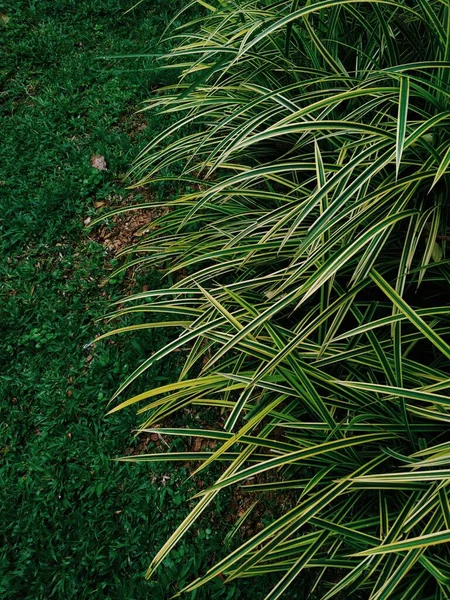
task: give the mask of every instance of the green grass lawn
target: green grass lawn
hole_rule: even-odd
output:
[[[107,401],[124,377],[150,352],[168,340],[158,331],[84,347],[107,327],[99,320],[109,309],[109,304],[127,291],[160,284],[158,273],[135,273],[132,279],[104,281],[114,267],[113,255],[85,225],[97,212],[127,201],[123,175],[140,148],[167,123],[154,114],[144,122],[133,115],[140,102],[168,80],[151,59],[99,60],[99,56],[161,51],[160,34],[183,2],[151,1],[124,15],[132,0],[4,0],[0,2],[1,82],[0,203],[1,208],[0,399],[1,421],[0,455],[1,533],[0,558],[0,598],[34,600],[52,598],[166,599],[221,555],[220,504],[198,524],[194,534],[184,540],[165,563],[156,582],[145,582],[143,575],[151,559],[189,509],[185,501],[193,492],[193,481],[184,483],[188,474],[186,466],[117,463],[112,459],[131,453],[156,450],[154,440],[133,439],[132,430],[138,423],[133,410],[106,417]],[[218,580],[191,598],[262,598],[253,586],[225,587]],[[176,364],[168,361],[148,373],[145,383],[164,383]],[[95,153],[105,157],[108,171],[97,171],[89,162]]]
[[[123,12],[133,2],[112,0],[17,0],[0,3],[1,85],[0,204],[1,208],[0,401],[1,418],[0,471],[1,498],[0,597],[10,599],[85,598],[167,598],[188,578],[192,578],[220,548],[210,529],[200,527],[188,546],[180,546],[165,566],[157,583],[147,583],[142,576],[151,558],[186,513],[184,500],[192,490],[182,484],[186,477],[186,468],[117,463],[111,459],[135,451],[141,441],[131,436],[137,422],[133,411],[106,418],[107,400],[124,377],[152,349],[167,341],[157,332],[84,349],[84,345],[106,328],[96,321],[123,292],[123,281],[105,283],[105,277],[114,265],[110,255],[83,223],[95,214],[96,206],[124,202],[127,195],[121,178],[140,147],[165,124],[154,116],[144,129],[133,113],[140,102],[166,81],[151,58],[125,61],[97,60],[98,56],[160,51],[159,36],[180,2],[151,1],[124,16]],[[216,584],[202,597],[237,598],[242,594]],[[157,284],[157,273],[134,276],[135,288]],[[165,370],[176,367],[167,363],[147,376],[154,382],[166,381]],[[104,155],[109,170],[97,171],[90,164],[91,155]]]
[[[160,81],[149,61],[118,63],[95,60],[99,54],[154,50],[168,16],[164,1],[122,17],[126,2],[49,1],[45,2],[22,2],[0,3],[7,20],[0,32],[6,57],[2,60],[2,143],[0,147],[2,235],[1,288],[1,466],[2,522],[0,598],[145,598],[151,591],[141,576],[154,550],[164,541],[180,511],[171,496],[183,473],[173,471],[164,489],[160,489],[161,473],[139,465],[121,465],[110,460],[132,447],[133,413],[105,419],[106,400],[131,364],[139,359],[150,345],[165,342],[149,335],[133,345],[105,344],[90,353],[82,347],[102,329],[93,322],[107,310],[108,302],[122,293],[120,283],[102,285],[111,264],[103,246],[90,240],[83,221],[95,212],[95,204],[125,194],[120,179],[137,149],[159,124],[152,121],[146,131],[133,136],[133,109]],[[106,156],[108,171],[100,172],[90,166],[90,155],[98,153]],[[162,584],[155,592],[157,597],[166,598]],[[119,368],[115,366],[123,352],[128,355]],[[164,372],[154,372],[151,376],[164,379]],[[175,566],[166,576],[173,582]]]

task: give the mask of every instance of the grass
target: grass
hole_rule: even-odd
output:
[[[189,541],[189,554],[184,543],[169,557],[157,582],[145,582],[143,575],[153,555],[187,511],[185,501],[192,492],[192,483],[184,483],[188,472],[185,466],[116,463],[112,458],[142,449],[143,438],[133,438],[131,432],[136,425],[135,413],[105,417],[107,401],[120,382],[149,351],[167,343],[167,333],[149,330],[125,344],[120,339],[85,350],[84,345],[106,329],[98,320],[125,290],[160,285],[158,272],[135,273],[133,280],[119,277],[105,283],[105,277],[116,263],[84,222],[95,215],[100,202],[110,208],[126,198],[122,177],[137,151],[168,123],[155,116],[147,119],[145,130],[133,114],[139,102],[160,85],[170,83],[172,75],[161,72],[150,58],[124,61],[98,60],[98,56],[160,51],[159,37],[178,5],[160,0],[123,15],[132,2],[111,0],[16,0],[0,2],[2,46],[1,87],[0,203],[1,209],[0,401],[1,421],[0,504],[2,508],[0,562],[0,597],[11,599],[83,598],[164,599],[204,568],[222,549],[213,529],[220,527],[219,518],[204,522]],[[245,590],[223,586],[218,579],[200,598],[247,598]],[[148,372],[148,379],[163,385],[178,362],[174,358]],[[109,170],[99,172],[90,166],[91,155],[104,155]],[[147,436],[143,441],[150,451],[157,443]]]

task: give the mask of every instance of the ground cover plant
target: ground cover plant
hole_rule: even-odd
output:
[[[137,405],[143,418],[142,431],[189,438],[202,436],[219,444],[208,452],[144,453],[140,461],[196,460],[196,475],[202,478],[212,464],[226,462],[214,485],[204,485],[191,512],[155,556],[147,572],[150,577],[215,499],[235,487],[256,501],[269,493],[274,504],[290,490],[296,501],[270,523],[246,538],[233,537],[229,552],[203,575],[186,586],[184,592],[194,592],[219,576],[230,583],[272,573],[278,580],[265,597],[274,600],[290,589],[300,597],[423,600],[450,597],[449,423],[449,319],[448,218],[450,6],[440,0],[316,0],[201,0],[207,16],[178,31],[175,49],[166,57],[167,65],[184,69],[180,81],[150,100],[148,109],[178,116],[173,126],[151,140],[130,172],[137,186],[171,180],[175,168],[189,190],[159,204],[170,209],[129,254],[144,267],[164,263],[175,279],[172,287],[131,295],[112,317],[158,313],[182,330],[165,346],[151,355],[125,380],[114,397],[113,413]],[[146,372],[177,351],[186,358],[180,375],[164,386],[138,384]],[[226,420],[223,427],[175,426],[178,414],[189,409],[196,418],[208,410],[219,409]]]
[[[106,326],[97,320],[106,313],[109,302],[122,296],[126,290],[161,286],[158,270],[105,281],[115,263],[113,250],[136,231],[132,215],[90,231],[86,224],[100,211],[132,202],[121,178],[137,151],[168,125],[158,115],[143,119],[135,114],[141,100],[172,79],[171,73],[160,72],[152,59],[101,60],[100,56],[161,51],[160,34],[183,3],[157,1],[124,14],[134,3],[127,0],[41,0],[0,1],[1,84],[0,203],[1,212],[0,265],[0,515],[0,597],[13,600],[60,598],[166,599],[219,553],[221,540],[216,540],[211,530],[220,527],[220,505],[215,520],[200,525],[187,548],[182,544],[167,560],[158,582],[146,582],[143,574],[152,555],[188,511],[184,501],[193,493],[191,484],[182,485],[188,474],[187,466],[131,465],[112,460],[119,456],[157,448],[161,443],[159,436],[132,436],[136,415],[104,418],[108,401],[120,379],[153,348],[166,345],[169,338],[163,330],[147,330],[126,345],[119,340],[84,348]],[[150,371],[148,383],[167,383],[178,364],[177,357]],[[198,598],[243,598],[244,591],[225,589],[219,580]],[[97,170],[90,162],[101,166],[99,156],[103,156],[108,170]],[[134,193],[133,202],[144,201],[138,193]]]

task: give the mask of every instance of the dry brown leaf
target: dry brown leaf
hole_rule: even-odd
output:
[[[107,167],[106,162],[104,156],[96,154],[97,155],[92,155],[90,159],[90,163],[92,167],[98,170],[103,171],[107,170]]]

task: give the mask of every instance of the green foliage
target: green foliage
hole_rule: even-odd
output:
[[[278,492],[280,505],[288,489],[295,492],[296,502],[248,539],[227,536],[230,552],[184,590],[191,593],[220,574],[229,582],[270,573],[279,580],[265,598],[278,599],[292,583],[298,594],[307,581],[311,598],[445,599],[450,595],[449,529],[449,346],[448,195],[450,9],[446,2],[418,0],[232,1],[199,2],[209,13],[178,33],[178,45],[167,57],[168,65],[184,69],[180,81],[149,102],[149,108],[178,116],[177,121],[149,143],[131,171],[137,186],[171,178],[171,171],[181,165],[180,176],[191,189],[162,203],[171,209],[139,244],[131,250],[143,265],[169,264],[169,274],[178,279],[171,289],[153,290],[130,297],[113,318],[145,311],[180,321],[181,334],[144,361],[121,385],[115,400],[159,361],[188,348],[181,374],[169,385],[147,387],[116,404],[112,413],[138,403],[144,430],[150,432],[168,416],[190,407],[197,416],[210,407],[220,408],[227,419],[222,429],[197,426],[159,429],[164,435],[205,437],[217,441],[218,447],[207,452],[144,455],[141,460],[202,460],[197,473],[219,460],[227,463],[217,481],[198,493],[198,503],[153,559],[147,575],[152,575],[214,499],[236,485],[252,496]]]

